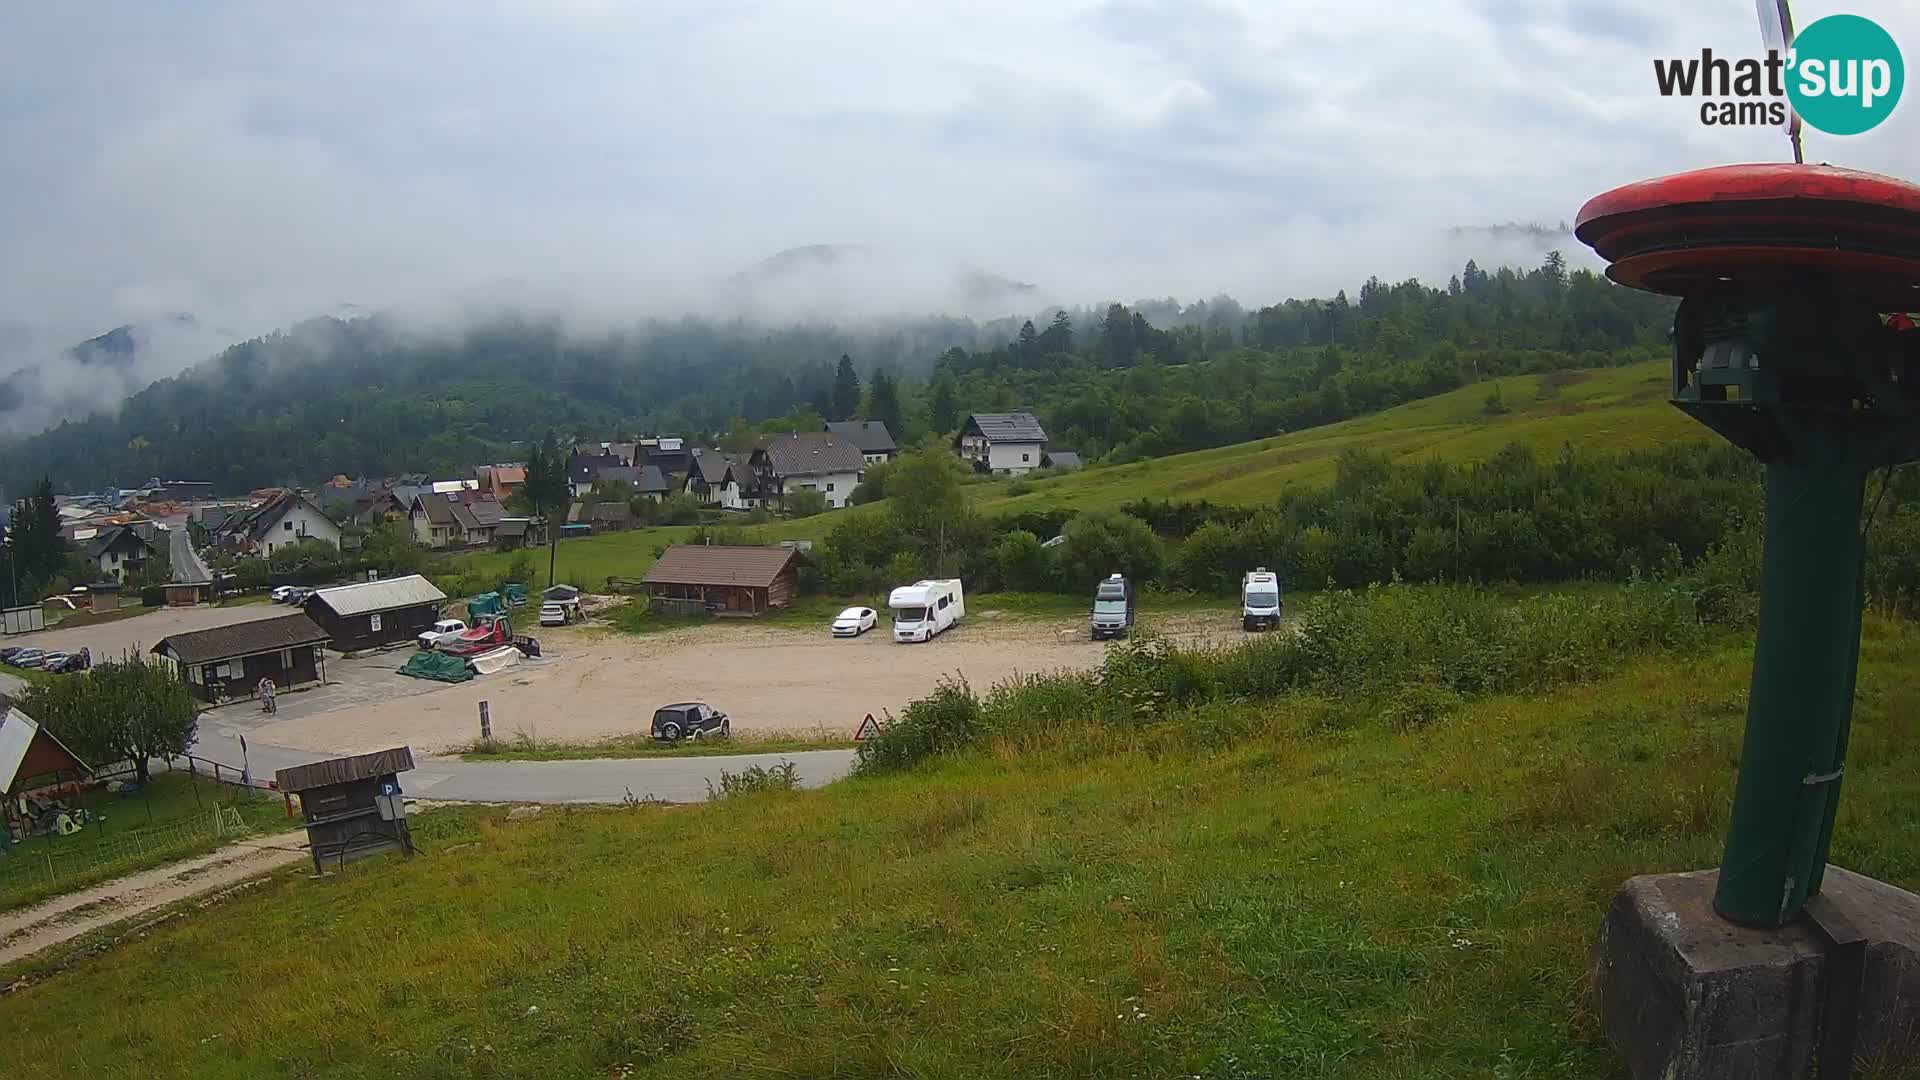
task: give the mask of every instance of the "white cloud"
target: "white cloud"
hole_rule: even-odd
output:
[[[1350,286],[1367,274],[1440,276],[1471,253],[1446,234],[1453,225],[1569,219],[1589,194],[1645,175],[1785,153],[1777,133],[1703,129],[1690,106],[1653,93],[1652,57],[1758,48],[1751,3],[1672,4],[1647,0],[1319,0],[1281,5],[1150,0],[811,4],[494,0],[484,4],[121,3],[8,5],[0,20],[0,134],[10,151],[0,161],[0,320],[82,337],[124,321],[187,308],[205,324],[252,334],[346,301],[373,307],[525,282],[621,313],[682,302],[687,281],[736,269],[781,248],[820,242],[870,243],[993,268],[1068,301],[1231,292],[1252,304]],[[1920,171],[1920,102],[1907,102],[1881,130],[1852,140],[1808,138],[1814,157],[1909,176]],[[1847,9],[1882,20],[1920,58],[1915,0],[1861,0]],[[916,302],[923,275],[901,272],[859,284]],[[1802,26],[1835,5],[1798,4]]]

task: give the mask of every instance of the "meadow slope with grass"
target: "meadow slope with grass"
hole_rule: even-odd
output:
[[[962,747],[811,792],[768,790],[686,807],[566,808],[510,823],[503,809],[437,810],[416,819],[423,857],[370,859],[320,882],[295,872],[95,957],[18,966],[3,974],[28,983],[0,1001],[0,1071],[9,1075],[731,1077],[740,1075],[1522,1077],[1618,1075],[1587,1002],[1587,952],[1609,897],[1630,875],[1714,865],[1731,795],[1752,644],[1742,631],[1689,622],[1690,599],[1663,584],[1493,604],[1464,591],[1328,600],[1322,644],[1344,640],[1377,677],[1353,688],[1337,656],[1269,637],[1252,653],[1167,654],[1148,644],[1115,649],[1108,672],[1133,705],[1157,687],[1169,696],[1149,710],[1104,708],[1076,722],[976,725]],[[1835,862],[1908,888],[1920,884],[1912,830],[1920,822],[1919,631],[1875,616],[1866,632],[1846,796],[1835,836]],[[1040,713],[1087,703],[1084,687],[1035,682],[1001,691]],[[111,1001],[113,1020],[74,1040],[73,1022]],[[1502,647],[1488,650],[1453,631],[1486,627]]]
[[[1617,367],[1510,376],[1481,382],[1365,417],[1251,442],[1040,479],[970,483],[965,489],[976,508],[989,515],[1055,510],[1108,510],[1140,499],[1199,500],[1250,506],[1268,503],[1292,485],[1322,486],[1332,481],[1340,453],[1355,448],[1381,452],[1397,461],[1442,460],[1461,462],[1486,460],[1515,441],[1548,456],[1562,446],[1611,451],[1650,448],[1677,441],[1705,438],[1705,430],[1667,403],[1669,367],[1664,361]],[[694,526],[663,526],[564,540],[558,546],[558,580],[597,588],[610,576],[641,578],[656,557],[655,549],[693,537]],[[743,535],[758,542],[800,539],[823,541],[834,528],[857,517],[883,512],[888,500],[803,518],[748,527]],[[448,562],[449,573],[478,578],[505,572],[513,557],[507,553],[460,556]],[[545,549],[534,554],[534,587],[547,585]]]

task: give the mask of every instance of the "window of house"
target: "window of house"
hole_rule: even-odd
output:
[[[283,521],[283,531],[292,532],[295,524],[290,520]]]
[[[111,562],[116,564],[120,561],[120,557],[118,553],[110,553],[110,558]]]
[[[1030,461],[1030,455],[1027,453],[1022,453],[1022,462],[1025,463]]]
[[[830,481],[826,483],[825,491],[831,492],[835,490],[835,483]]]
[[[281,667],[284,669],[291,669],[294,665],[292,648],[281,650],[280,657]]]

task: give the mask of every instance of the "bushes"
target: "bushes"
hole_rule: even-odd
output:
[[[963,677],[942,679],[930,695],[910,703],[899,718],[886,725],[879,735],[862,742],[858,750],[858,770],[865,772],[879,772],[905,768],[935,755],[969,746],[985,732],[981,703]]]
[[[965,682],[943,682],[933,695],[909,704],[903,719],[860,748],[860,770],[869,773],[905,768],[943,752],[958,751],[993,736],[1017,747],[1056,729],[1090,726],[1124,731],[1173,723],[1205,726],[1211,705],[1303,694],[1333,701],[1346,716],[1373,717],[1401,731],[1432,724],[1474,696],[1531,691],[1606,675],[1628,658],[1650,652],[1686,657],[1706,642],[1691,583],[1635,582],[1613,590],[1535,597],[1511,603],[1470,587],[1393,585],[1324,594],[1309,601],[1297,633],[1276,632],[1229,648],[1181,648],[1145,626],[1109,647],[1099,671],[1029,676],[995,685],[983,703]],[[1209,738],[1232,737],[1232,732],[1208,731]]]

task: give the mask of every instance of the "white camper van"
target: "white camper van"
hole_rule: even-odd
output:
[[[1280,626],[1282,604],[1278,576],[1263,566],[1246,574],[1243,580],[1243,630],[1252,631]]]
[[[893,633],[896,642],[925,642],[963,619],[965,611],[962,584],[959,578],[921,581],[894,589],[890,595],[889,606],[893,613]]]

